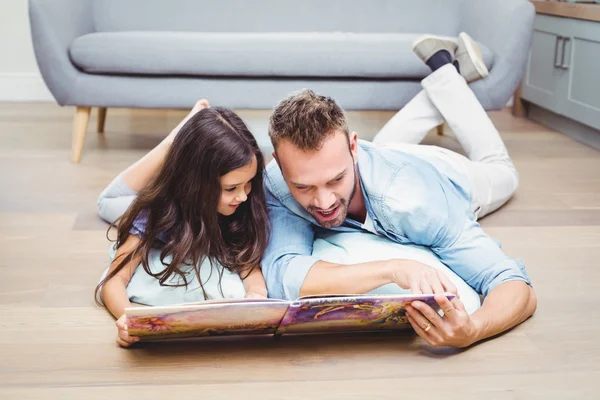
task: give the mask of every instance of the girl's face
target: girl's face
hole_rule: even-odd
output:
[[[227,216],[232,215],[236,210],[240,204],[246,201],[251,190],[251,180],[257,175],[257,161],[255,156],[248,165],[232,171],[220,177],[221,193],[217,211],[221,214]]]

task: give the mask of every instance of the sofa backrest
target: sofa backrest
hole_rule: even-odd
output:
[[[99,32],[112,31],[145,31],[149,30],[170,31],[229,32],[307,32],[408,33],[426,33],[452,35],[458,34],[460,4],[462,0],[249,0],[93,0],[95,30]]]

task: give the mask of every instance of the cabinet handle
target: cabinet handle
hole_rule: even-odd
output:
[[[562,36],[558,36],[557,35],[555,44],[554,63],[554,67],[561,67],[561,65],[562,64],[558,63],[558,54],[559,42],[563,40],[563,38]]]
[[[566,44],[571,39],[568,37],[564,37],[563,40],[562,48],[561,63],[560,68],[567,70],[568,70],[569,66],[568,64],[565,64],[565,60]]]

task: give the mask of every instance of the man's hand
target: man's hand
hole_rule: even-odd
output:
[[[461,300],[457,298],[450,301],[444,295],[436,295],[435,299],[444,313],[443,317],[428,305],[419,301],[414,301],[411,306],[407,306],[407,316],[409,321],[419,336],[425,340],[428,344],[435,346],[449,346],[461,348],[469,346],[478,340],[478,329],[474,322],[467,313]]]
[[[124,314],[116,321],[116,325],[118,330],[117,338],[116,341],[119,346],[124,347],[128,347],[137,342],[141,339],[135,336],[129,336],[127,327],[126,322],[126,315]]]
[[[405,289],[410,289],[413,294],[440,294],[445,292],[449,292],[458,295],[458,291],[452,283],[442,272],[420,262],[409,260],[391,260],[393,264],[393,271],[392,279],[397,285]]]

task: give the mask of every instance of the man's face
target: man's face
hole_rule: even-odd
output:
[[[296,200],[312,215],[321,226],[328,228],[340,226],[344,221],[348,212],[348,207],[353,197],[357,182],[356,164],[358,148],[356,132],[350,135],[350,147],[345,133],[337,130],[334,135],[327,138],[320,150],[306,152],[296,147],[289,142],[284,140],[278,144],[275,156],[291,193]]]

